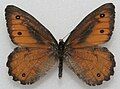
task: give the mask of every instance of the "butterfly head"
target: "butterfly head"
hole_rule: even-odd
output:
[[[63,42],[63,39],[59,39],[59,42]]]
[[[59,39],[59,45],[58,49],[61,50],[63,50],[64,46],[64,42],[63,39]]]
[[[59,39],[59,44],[63,45],[64,43],[63,39]]]

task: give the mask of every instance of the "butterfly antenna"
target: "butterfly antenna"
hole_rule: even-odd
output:
[[[68,33],[68,34],[63,37],[63,41],[68,35],[70,35],[71,32]]]

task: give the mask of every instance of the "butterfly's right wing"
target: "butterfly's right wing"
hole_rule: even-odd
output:
[[[111,3],[107,3],[103,5],[98,8],[85,17],[74,29],[69,36],[66,42],[65,41],[66,46],[71,46],[75,48],[81,48],[89,46],[94,46],[105,43],[109,41],[112,35],[114,27],[114,25],[115,19],[114,21],[115,15],[115,6]]]
[[[73,70],[77,76],[86,82],[87,84],[92,85],[96,85],[103,84],[101,83],[105,80],[109,80],[110,79],[110,75],[113,75],[114,73],[115,62],[114,57],[110,51],[106,48],[97,46],[100,44],[102,44],[110,40],[112,33],[114,27],[115,7],[112,3],[106,3],[88,15],[77,27],[73,30],[65,43],[65,62],[71,70]]]
[[[66,58],[65,62],[70,69],[81,79],[85,82],[90,85],[94,85],[93,86],[102,84],[102,83],[104,80],[107,81],[111,78],[109,77],[114,74],[114,70],[115,64],[114,56],[107,48],[103,47],[85,47],[87,48],[78,49],[74,49],[70,50],[65,54],[68,55],[64,58]]]

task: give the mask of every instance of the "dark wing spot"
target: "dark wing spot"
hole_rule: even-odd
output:
[[[25,77],[27,75],[24,73],[23,72],[22,77]]]
[[[97,73],[97,77],[100,77],[102,75],[99,73]]]
[[[100,14],[101,19],[102,18],[105,17],[105,16],[104,12],[103,14]]]
[[[22,32],[19,32],[16,34],[21,35],[22,35]]]
[[[18,15],[17,14],[16,19],[20,19],[20,16]]]
[[[101,31],[100,29],[100,33],[104,33],[104,32],[103,28]]]

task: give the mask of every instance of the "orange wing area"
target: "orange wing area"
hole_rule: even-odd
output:
[[[13,80],[22,82],[20,83],[23,84],[31,84],[38,80],[38,78],[44,76],[49,69],[54,65],[57,60],[57,58],[55,59],[56,56],[55,51],[58,44],[57,42],[49,31],[40,23],[32,16],[26,12],[17,7],[12,5],[8,5],[5,10],[5,14],[7,23],[8,31],[11,39],[13,43],[19,46],[19,47],[14,50],[9,56],[8,59],[7,66],[9,69],[9,75],[13,76]]]
[[[98,85],[102,84],[102,83],[105,79],[106,81],[110,79],[110,75],[113,75],[114,73],[114,71],[115,63],[113,54],[111,53],[110,52],[107,48],[103,47],[86,47],[88,48],[78,49],[74,49],[70,50],[67,52],[66,53],[67,56],[65,62],[70,69],[80,78],[88,84],[91,85]]]
[[[23,84],[31,84],[38,80],[39,78],[40,76],[40,78],[44,76],[47,72],[48,71],[54,66],[57,60],[58,59],[54,57],[56,56],[50,51],[52,50],[48,50],[36,48],[16,48],[9,56],[8,58],[7,67],[9,67],[9,75],[13,76],[13,80],[18,81],[20,81],[22,85]]]
[[[112,34],[112,32],[114,28],[114,21],[115,13],[114,8],[115,8],[113,4],[112,3],[108,3],[104,5],[103,5],[91,13],[79,24],[78,25],[71,33],[67,41],[66,42],[66,46],[70,45],[71,46],[75,48],[80,48],[88,46],[92,46],[104,43],[108,41],[109,41],[110,38]]]
[[[50,32],[40,23],[32,16],[26,12],[17,7],[10,5],[8,5],[5,10],[5,14],[7,23],[8,31],[10,35],[10,37],[13,43],[20,46],[31,47],[35,47],[41,45],[39,44],[43,45],[47,44],[48,45],[51,43],[57,43],[56,41]]]

